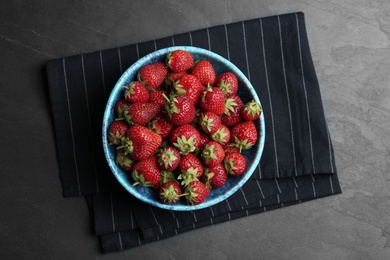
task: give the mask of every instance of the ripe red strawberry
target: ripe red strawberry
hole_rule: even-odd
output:
[[[188,74],[187,70],[182,72],[168,72],[166,76],[165,83],[165,84],[169,86],[174,84],[177,81],[184,75]]]
[[[247,103],[246,103],[244,107],[241,110],[241,114],[242,118],[246,121],[252,121],[260,117],[262,110],[261,106],[258,102],[254,101],[252,101]]]
[[[217,131],[211,135],[212,140],[213,140],[221,144],[222,146],[230,141],[230,130],[223,124],[221,124]]]
[[[231,130],[231,137],[230,141],[232,145],[240,149],[240,153],[242,149],[248,149],[256,143],[257,139],[257,131],[253,121],[247,121],[245,122],[241,122],[235,125]]]
[[[224,159],[224,166],[226,170],[229,175],[237,176],[241,175],[244,171],[246,167],[246,160],[244,156],[238,152],[229,152],[231,153],[227,153]]]
[[[200,135],[200,143],[198,147],[199,149],[203,149],[208,142],[211,141],[210,136],[204,132],[203,131],[199,131]]]
[[[191,125],[187,124],[176,127],[172,131],[170,137],[170,142],[179,150],[182,155],[185,155],[194,151],[199,146],[200,142],[200,134],[198,130]]]
[[[200,81],[194,76],[190,74],[186,74],[181,77],[172,85],[174,92],[178,95],[182,94],[190,98],[192,102],[196,105],[202,92],[206,91],[206,87],[202,85]]]
[[[158,169],[157,164],[157,159],[156,155],[152,156],[151,156],[146,159],[136,162],[133,168],[131,175],[135,182],[133,185],[141,185],[147,187],[155,187],[159,186],[159,182],[161,177],[161,171]]]
[[[202,163],[199,158],[192,153],[188,153],[188,154],[182,157],[178,167],[180,169],[180,173],[177,179],[181,181],[181,185],[186,186],[191,182],[196,180],[200,178],[202,176],[203,172],[203,167]]]
[[[182,50],[178,50],[171,52],[169,52],[166,58],[166,63],[169,68],[174,72],[181,72],[185,71],[189,69],[193,66],[194,62],[194,58],[193,57],[189,52]]]
[[[129,125],[144,125],[151,121],[160,111],[160,107],[158,104],[152,103],[144,103],[139,102],[132,104],[130,108],[124,112],[124,116],[126,121]]]
[[[221,74],[216,78],[215,85],[215,86],[221,89],[224,94],[225,97],[227,98],[232,96],[236,94],[238,87],[238,83],[237,78],[233,73],[229,72],[226,72]]]
[[[166,100],[163,95],[163,94],[167,96],[168,95],[168,91],[164,90],[157,90],[149,93],[149,103],[155,103],[159,105],[161,110],[164,107]]]
[[[134,125],[129,128],[126,133],[126,137],[121,139],[121,146],[117,147],[117,149],[124,149],[125,153],[128,153],[134,159],[138,161],[144,160],[151,156],[160,146],[162,144],[162,140],[161,136],[149,129],[144,126],[138,125]]]
[[[118,150],[116,150],[116,163],[125,171],[131,171],[135,163],[135,161],[130,158],[129,154],[125,154],[125,151],[122,149]]]
[[[209,141],[206,145],[202,152],[202,160],[203,162],[206,166],[211,167],[221,163],[225,156],[225,154],[224,150],[220,144],[214,141]]]
[[[196,61],[191,72],[191,74],[197,77],[204,86],[206,86],[210,85],[210,86],[214,85],[216,77],[214,68],[213,67],[211,63],[207,60],[199,60],[201,61]]]
[[[164,184],[159,188],[159,197],[161,201],[165,204],[173,204],[177,202],[180,198],[182,193],[181,191],[181,187],[176,182],[172,181]]]
[[[149,99],[149,94],[146,88],[138,81],[132,81],[128,86],[124,86],[124,88],[126,88],[124,95],[125,99],[132,103],[141,102],[147,102]]]
[[[131,102],[127,101],[127,100],[123,98],[119,100],[118,100],[115,105],[114,108],[114,112],[117,118],[124,118],[124,114],[123,116],[124,111],[129,109],[131,105]]]
[[[179,152],[175,147],[169,146],[165,146],[167,147],[162,148],[159,153],[158,155],[158,159],[157,161],[159,169],[163,171],[171,171],[175,170],[178,166],[180,162],[181,157]]]
[[[225,157],[227,153],[234,152],[240,152],[239,148],[232,146],[232,143],[229,142],[227,143],[224,145],[223,144],[223,148],[225,152]]]
[[[206,91],[202,92],[202,93],[199,99],[199,104],[201,108],[205,111],[209,111],[214,113],[218,115],[222,115],[225,111],[225,99],[222,91],[218,88],[209,86]]]
[[[182,125],[191,123],[194,120],[196,113],[194,105],[191,100],[187,97],[183,95],[176,96],[178,97],[171,96],[171,98],[167,100],[166,105],[165,103],[165,108],[167,112],[167,119],[171,124],[176,125]]]
[[[234,95],[226,99],[225,106],[225,111],[223,115],[221,117],[221,122],[228,127],[230,127],[238,123],[238,122],[242,121],[241,113],[241,109],[244,105],[243,101],[236,95]]]
[[[163,139],[167,138],[171,133],[174,127],[175,126],[168,122],[164,114],[160,112],[160,113],[155,116],[147,125],[148,128],[153,131],[160,135],[162,138]]]
[[[155,89],[159,88],[160,86],[163,82],[168,71],[168,70],[164,62],[156,62],[154,63],[148,64],[140,68],[138,72],[138,79],[145,87]]]
[[[199,124],[202,130],[207,133],[209,134],[213,134],[214,133],[218,130],[221,125],[221,121],[220,117],[216,114],[212,112],[208,111],[201,113],[201,118]]]
[[[187,187],[183,195],[186,199],[188,204],[195,205],[197,205],[201,203],[206,199],[210,192],[210,189],[205,186],[206,185],[199,181],[192,181]]]
[[[127,131],[129,127],[124,121],[120,120],[116,120],[110,125],[107,132],[109,143],[111,145],[118,145],[121,143],[121,139],[125,136],[126,132]]]
[[[211,167],[206,167],[204,173],[202,180],[205,183],[206,187],[214,189],[222,187],[226,182],[228,176],[225,168],[223,164],[221,163],[220,163],[215,166]]]

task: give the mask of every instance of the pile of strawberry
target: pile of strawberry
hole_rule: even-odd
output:
[[[260,104],[254,101],[244,104],[236,94],[238,86],[237,78],[232,72],[226,72],[216,76],[214,68],[208,60],[195,61],[189,51],[177,50],[168,54],[165,62],[156,62],[141,67],[138,72],[138,78],[123,88],[125,89],[123,98],[116,103],[114,110],[117,119],[108,128],[108,138],[111,145],[116,145],[116,162],[122,169],[131,173],[135,185],[150,187],[158,192],[162,202],[168,204],[176,203],[183,196],[188,204],[195,205],[203,202],[209,194],[210,190],[222,187],[229,176],[237,176],[243,173],[246,167],[246,159],[240,152],[254,145],[257,140],[257,131],[253,122],[262,112]]]

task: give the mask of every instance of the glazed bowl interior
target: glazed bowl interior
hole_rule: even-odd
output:
[[[239,176],[229,176],[224,186],[220,188],[211,190],[209,195],[203,203],[196,205],[188,205],[184,198],[174,204],[170,205],[164,204],[159,200],[158,193],[150,188],[139,185],[133,186],[134,182],[130,173],[123,170],[115,163],[115,147],[109,144],[107,137],[107,133],[108,127],[115,121],[114,107],[117,101],[122,98],[124,94],[124,90],[121,86],[128,85],[131,81],[136,80],[136,74],[141,67],[147,64],[160,61],[165,61],[165,58],[168,53],[178,49],[185,50],[191,53],[195,60],[200,60],[205,59],[210,61],[214,68],[217,75],[226,72],[233,72],[237,77],[239,86],[237,94],[244,103],[254,100],[261,103],[252,85],[242,72],[232,63],[218,54],[200,48],[184,46],[177,46],[158,50],[140,59],[127,69],[119,79],[113,89],[106,105],[103,121],[102,133],[104,153],[111,171],[123,187],[132,195],[144,202],[157,207],[170,210],[183,211],[195,210],[212,206],[226,199],[238,190],[251,176],[258,165],[264,148],[265,130],[263,113],[254,122],[258,131],[258,139],[255,145],[250,148],[242,152],[247,161],[247,165],[244,173]]]

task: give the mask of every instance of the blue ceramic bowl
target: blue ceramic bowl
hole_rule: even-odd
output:
[[[254,100],[261,103],[252,85],[242,72],[233,64],[221,56],[210,51],[195,47],[181,46],[177,46],[158,50],[140,59],[124,72],[114,87],[108,100],[105,110],[103,121],[102,135],[104,152],[109,166],[115,176],[120,183],[127,191],[140,200],[157,207],[170,210],[183,211],[195,210],[212,206],[226,199],[238,190],[250,177],[259,163],[264,148],[265,132],[264,117],[262,113],[259,119],[255,120],[254,122],[258,131],[258,140],[256,144],[249,149],[242,152],[247,161],[246,171],[241,175],[236,177],[229,176],[224,186],[217,189],[212,189],[209,195],[204,202],[198,205],[188,205],[183,197],[177,204],[169,205],[160,202],[157,192],[149,188],[138,185],[132,186],[133,181],[131,175],[120,168],[115,162],[115,147],[108,144],[107,133],[107,129],[113,122],[115,118],[114,111],[115,103],[124,96],[124,90],[121,86],[128,85],[131,81],[135,80],[137,71],[143,66],[147,64],[159,61],[164,61],[167,54],[175,50],[181,49],[190,52],[196,60],[206,59],[210,61],[218,75],[224,72],[232,72],[237,76],[239,86],[237,94],[244,103]]]

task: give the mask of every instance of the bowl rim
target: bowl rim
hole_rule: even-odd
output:
[[[201,209],[212,206],[225,200],[240,189],[248,180],[252,175],[256,167],[258,167],[264,149],[265,137],[265,126],[264,113],[262,112],[258,120],[260,121],[260,131],[258,134],[258,140],[259,144],[256,152],[257,154],[249,168],[245,170],[246,174],[242,176],[239,181],[226,192],[212,199],[197,205],[165,204],[143,196],[137,192],[138,191],[122,179],[117,171],[120,170],[116,163],[112,163],[109,158],[110,151],[107,136],[107,130],[109,126],[109,121],[115,105],[113,100],[117,95],[118,89],[122,86],[124,81],[128,81],[129,75],[135,74],[141,66],[145,64],[157,55],[165,55],[173,51],[181,49],[190,52],[209,56],[213,59],[223,63],[233,71],[239,79],[243,81],[253,95],[255,101],[261,103],[256,92],[251,83],[238,67],[228,60],[220,55],[211,51],[202,48],[189,46],[175,46],[171,47],[163,48],[152,52],[139,59],[123,72],[113,88],[108,99],[107,100],[103,118],[102,132],[103,146],[105,157],[111,171],[119,182],[129,193],[147,204],[164,209],[178,211],[188,211]]]

